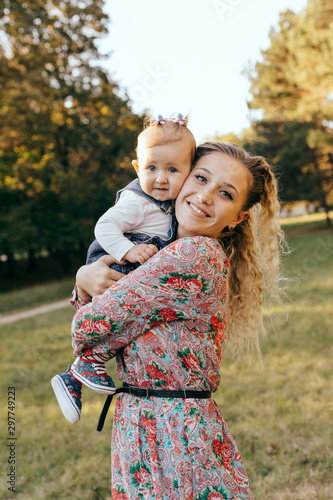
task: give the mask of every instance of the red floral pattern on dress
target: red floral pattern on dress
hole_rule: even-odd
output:
[[[103,320],[99,320],[94,323],[94,329],[96,332],[97,333],[109,333],[111,329],[111,326],[109,322]]]
[[[202,288],[202,282],[196,279],[190,279],[185,281],[184,287],[185,289],[191,292],[199,292]]]
[[[176,290],[180,290],[184,287],[185,283],[182,277],[172,277],[168,279],[167,284],[168,284],[173,288]]]
[[[90,319],[85,319],[81,324],[81,330],[86,333],[88,334],[93,332],[94,330],[94,324],[92,320]]]
[[[220,361],[224,344],[227,313],[227,274],[229,265],[218,241],[205,237],[179,239],[159,252],[146,263],[80,309],[73,321],[73,344],[75,353],[111,353],[123,347],[124,364],[117,360],[118,377],[124,382],[141,387],[175,390],[183,389],[216,391],[220,382]],[[112,436],[112,498],[118,500],[133,499],[176,500],[195,499],[200,500],[253,499],[240,455],[218,407],[212,399],[140,398],[127,394],[123,394],[117,399]]]
[[[183,363],[186,367],[186,368],[195,370],[196,371],[200,370],[200,365],[197,357],[191,353],[187,354],[189,355],[183,357],[182,359]]]
[[[152,379],[156,379],[160,381],[168,382],[168,378],[156,365],[152,364],[148,364],[146,367],[148,377]]]

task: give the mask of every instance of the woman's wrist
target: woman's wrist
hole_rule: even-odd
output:
[[[82,306],[84,306],[90,302],[91,302],[91,298],[89,295],[89,298],[87,294],[82,288],[79,292],[78,287],[76,283],[72,293],[72,297],[70,301],[71,305],[78,311]],[[80,295],[80,291],[81,293],[83,295]]]
[[[82,288],[78,286],[77,287],[78,299],[85,302],[90,301],[92,297]]]
[[[86,270],[87,266],[83,266],[77,271],[76,278],[76,288],[78,296],[78,299],[80,299],[85,302],[90,301],[92,297],[91,296],[85,289],[86,285],[85,283],[86,279]]]

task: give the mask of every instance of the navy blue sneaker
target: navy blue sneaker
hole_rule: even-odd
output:
[[[70,423],[76,423],[80,420],[82,405],[82,384],[74,378],[71,372],[71,364],[66,372],[59,374],[52,378],[51,383],[53,389],[63,414]]]
[[[88,387],[95,391],[99,393],[106,394],[115,394],[116,388],[112,379],[108,374],[104,363],[86,359],[83,357],[78,357],[72,365],[71,370],[76,379]]]

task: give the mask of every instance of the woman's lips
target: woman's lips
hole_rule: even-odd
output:
[[[197,205],[192,202],[186,200],[186,202],[189,206],[195,213],[204,217],[210,217],[210,215],[204,210]]]

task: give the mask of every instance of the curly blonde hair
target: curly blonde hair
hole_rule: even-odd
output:
[[[207,142],[197,148],[194,164],[201,158],[206,155],[218,152],[228,155],[237,160],[248,169],[252,176],[253,182],[244,205],[241,211],[249,211],[249,216],[233,228],[225,228],[218,239],[227,255],[230,264],[229,273],[229,312],[226,348],[235,358],[240,359],[243,354],[250,353],[256,348],[260,359],[259,333],[265,333],[262,318],[263,295],[277,299],[281,296],[279,267],[281,250],[283,246],[284,234],[280,227],[278,217],[280,209],[278,194],[277,181],[269,165],[263,157],[250,155],[241,147],[231,143]]]

